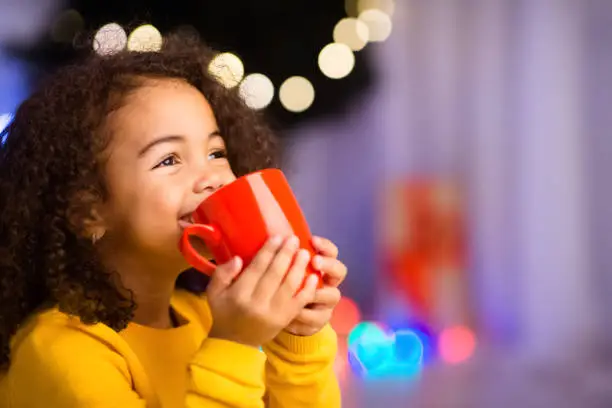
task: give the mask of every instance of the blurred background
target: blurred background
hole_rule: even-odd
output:
[[[226,87],[237,86],[251,108],[264,110],[283,141],[285,168],[314,233],[334,240],[350,272],[333,322],[341,342],[336,368],[342,383],[346,407],[543,407],[612,407],[612,223],[612,67],[612,0],[269,0],[247,1],[178,0],[170,1],[0,0],[0,128],[10,121],[11,114],[44,75],[71,61],[80,51],[111,53],[126,47],[139,51],[154,51],[167,31],[179,30],[199,37],[220,51],[212,70]]]

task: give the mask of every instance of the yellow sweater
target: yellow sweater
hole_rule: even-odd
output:
[[[179,290],[172,299],[172,307],[188,322],[180,327],[166,330],[156,329],[131,323],[124,331],[117,333],[104,324],[88,325],[55,309],[35,315],[21,328],[12,341],[11,363],[7,372],[0,374],[0,407],[5,408],[107,408],[111,407],[132,408],[184,407],[197,408],[230,407],[237,408],[264,407],[264,397],[269,408],[340,407],[340,392],[333,370],[333,364],[337,348],[336,335],[329,326],[312,337],[300,337],[282,333],[261,352],[254,348],[223,340],[206,338],[212,321],[205,299]]]

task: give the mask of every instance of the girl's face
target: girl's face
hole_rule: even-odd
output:
[[[224,142],[220,134],[211,106],[200,92],[185,82],[171,79],[148,79],[141,88],[130,95],[121,109],[112,114],[109,124],[113,136],[105,174],[110,198],[102,205],[100,213],[106,231],[104,247],[109,249],[113,255],[142,261],[157,268],[170,268],[174,273],[188,267],[178,249],[178,243],[182,231],[181,220],[189,216],[203,200],[223,185],[227,184],[236,179],[228,161]]]

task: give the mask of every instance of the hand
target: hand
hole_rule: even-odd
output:
[[[321,330],[330,320],[334,309],[340,300],[341,294],[338,287],[346,277],[347,269],[345,265],[337,259],[338,253],[338,247],[330,241],[326,239],[318,237],[314,237],[312,241],[313,245],[319,254],[314,257],[312,262],[314,268],[322,272],[323,277],[324,287],[316,291],[313,302],[309,304],[299,312],[298,316],[284,329],[291,334],[302,336],[309,336],[314,334]]]
[[[250,264],[242,270],[242,260],[238,258],[217,267],[206,290],[213,320],[209,337],[224,339],[256,347],[260,346],[271,340],[309,303],[313,301],[317,283],[316,276],[310,277],[303,290],[296,294],[302,283],[310,257],[306,250],[298,250],[298,239],[293,237],[284,241],[277,237],[269,240],[258,253]]]

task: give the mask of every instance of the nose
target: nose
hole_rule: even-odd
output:
[[[207,196],[213,193],[219,189],[225,184],[221,177],[213,172],[203,175],[197,179],[194,185],[194,194],[203,194]]]

